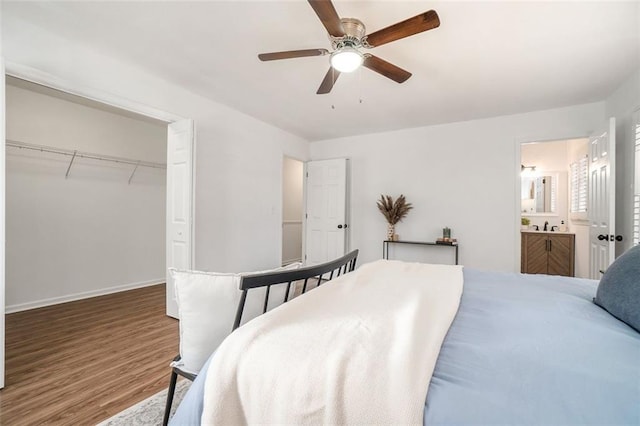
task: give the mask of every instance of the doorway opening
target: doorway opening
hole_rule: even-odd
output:
[[[521,272],[566,275],[589,278],[590,270],[590,262],[589,223],[587,213],[589,195],[587,191],[589,142],[588,138],[571,139],[539,142],[527,142],[521,144],[519,213],[521,220]]]
[[[119,109],[13,77],[6,78],[6,207],[7,247],[5,295],[6,312],[11,313],[165,282],[165,255],[167,123]]]
[[[166,208],[166,212],[180,213],[179,217],[183,232],[180,250],[170,250],[169,235],[171,217],[166,213],[165,228],[167,237],[164,246],[166,250],[162,258],[164,273],[161,282],[166,282],[168,287],[170,283],[167,279],[166,268],[172,266],[185,269],[192,268],[193,250],[193,213],[195,197],[193,172],[194,126],[193,121],[173,114],[108,93],[77,85],[70,81],[66,81],[54,76],[35,71],[30,68],[14,64],[7,70],[6,81],[14,78],[16,83],[32,84],[40,90],[52,92],[61,97],[75,97],[81,106],[92,105],[113,113],[116,109],[121,116],[134,116],[139,119],[163,124],[169,128],[163,140],[167,147],[167,154],[165,158],[158,161],[167,163],[166,170],[167,181],[171,182],[173,176],[174,185],[165,185],[173,190],[167,191],[161,210]],[[71,155],[72,160],[68,161],[63,176],[67,176],[72,172],[76,178],[78,172],[87,171],[90,167],[75,167],[82,165],[75,161],[82,158],[78,149],[75,156]],[[144,175],[142,164],[136,164],[126,175],[124,185],[128,187],[134,181],[139,185]],[[5,324],[3,315],[0,324],[0,367],[5,366],[5,351],[4,338]],[[166,303],[153,305],[162,307],[168,316],[175,316],[170,309],[169,299],[166,295],[174,294],[171,289],[160,287],[165,296]],[[41,122],[36,118],[24,125],[23,132],[43,131]],[[123,166],[117,162],[98,159],[84,158],[83,161],[92,161],[104,163],[113,163],[117,166]],[[112,230],[118,236],[130,231],[130,226]],[[0,295],[5,297],[6,289],[5,280],[0,282]],[[5,370],[0,368],[0,388],[4,387]],[[8,85],[4,84],[0,96],[4,102]],[[72,298],[80,299],[97,295],[84,293]],[[46,210],[37,204],[36,209],[42,214],[47,214]],[[84,208],[84,204],[74,201],[74,207],[80,209]],[[9,249],[4,254],[6,260],[12,255]],[[41,305],[63,301],[52,299]],[[111,265],[114,270],[122,271],[117,264]],[[29,309],[35,305],[20,307],[16,310]],[[2,309],[6,306],[6,299],[2,297]],[[46,152],[47,155],[64,155],[58,153]],[[55,193],[46,192],[46,196],[54,197]],[[115,173],[119,167],[113,167],[109,171]],[[56,121],[47,124],[55,128]],[[84,238],[80,238],[79,244],[85,243]],[[35,228],[39,223],[29,223]],[[29,150],[34,154],[39,154],[34,150]],[[102,184],[102,180],[94,179]],[[168,256],[170,251],[174,256]],[[21,149],[15,147],[9,149]]]
[[[303,222],[304,162],[285,156],[283,159],[283,171],[282,169],[283,183],[282,232],[282,265],[298,262],[302,261],[303,229]]]

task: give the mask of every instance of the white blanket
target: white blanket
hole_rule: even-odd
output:
[[[206,379],[202,423],[221,425],[260,424],[422,424],[427,390],[443,340],[456,314],[462,292],[463,282],[461,266],[433,265],[380,260],[363,266],[261,316],[241,327],[224,341],[213,358]]]

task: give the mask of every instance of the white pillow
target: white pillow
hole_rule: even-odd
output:
[[[272,270],[238,274],[230,273],[217,273],[197,271],[183,271],[169,268],[174,283],[178,308],[180,336],[180,350],[181,360],[172,364],[185,371],[197,374],[208,358],[232,330],[238,304],[242,293],[239,289],[240,280],[243,275],[298,269],[302,264],[298,262]],[[248,290],[241,325],[263,313],[266,287]],[[287,284],[271,285],[268,311],[283,303]]]

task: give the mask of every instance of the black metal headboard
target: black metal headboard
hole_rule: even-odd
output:
[[[240,284],[240,289],[242,293],[238,306],[234,323],[233,330],[240,326],[244,309],[248,291],[252,289],[263,287],[267,287],[264,302],[263,313],[267,311],[270,286],[278,284],[287,284],[286,291],[283,302],[288,302],[292,283],[304,280],[302,293],[306,293],[309,280],[312,279],[316,282],[316,286],[355,269],[357,257],[359,251],[356,249],[344,256],[335,260],[321,264],[293,270],[255,274],[242,277]]]

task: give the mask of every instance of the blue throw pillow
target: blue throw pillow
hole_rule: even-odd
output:
[[[612,263],[606,271],[600,281],[594,302],[605,309],[614,316],[640,332],[640,244],[630,249]]]

